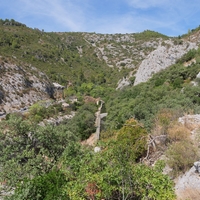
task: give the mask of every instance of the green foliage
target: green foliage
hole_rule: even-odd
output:
[[[134,84],[136,78],[137,77],[133,76],[128,80],[131,82],[131,85],[135,85]]]
[[[160,38],[167,39],[169,38],[165,35],[161,34],[160,33],[148,30],[146,30],[140,33],[135,34],[136,41],[137,40],[142,40],[144,41],[147,40]]]
[[[161,200],[165,200],[172,199],[170,200],[176,199],[173,188],[173,184],[169,177],[167,175],[163,175],[161,170],[159,169],[162,169],[162,165],[161,167],[156,166],[155,168],[151,168],[144,165],[135,165],[133,169],[134,174],[133,174],[135,182],[135,199],[139,199],[144,200],[144,199]]]
[[[21,46],[19,45],[17,40],[13,40],[12,43],[12,47],[15,48],[19,48]]]
[[[56,171],[54,170],[41,176],[36,177],[31,180],[27,179],[22,182],[15,190],[15,192],[13,196],[6,198],[9,200],[23,200],[27,199],[36,200],[53,200],[51,199],[58,200],[62,199],[65,200],[69,200],[69,196],[65,193],[63,188],[67,181],[66,182],[65,175],[60,171]]]
[[[45,115],[46,109],[42,104],[38,103],[35,103],[37,104],[33,104],[30,108],[29,110],[30,116],[32,116],[34,121],[38,122],[43,121],[41,120],[45,118]]]
[[[168,159],[168,163],[169,165],[173,170],[171,175],[174,176],[176,176],[182,173],[183,173],[193,166],[193,164],[197,159],[198,161],[198,153],[197,149],[192,143],[190,140],[181,140],[181,141],[174,143],[171,145],[167,152]]]
[[[158,162],[154,168],[153,168],[133,162],[132,158],[124,155],[123,163],[121,159],[124,152],[125,145],[129,144],[125,151],[129,151],[129,155],[134,154],[134,148],[131,148],[133,143],[128,143],[128,138],[126,144],[121,145],[117,138],[117,140],[112,140],[107,143],[102,143],[104,149],[98,153],[92,153],[89,149],[85,149],[76,143],[72,143],[63,153],[61,160],[61,166],[70,181],[66,185],[66,191],[70,198],[71,199],[137,199],[175,199],[172,182],[167,175],[162,175],[162,170],[164,166],[163,162]],[[146,136],[144,129],[138,126],[131,128],[134,136],[134,128],[136,133],[145,134]],[[132,121],[132,125],[136,123]],[[138,143],[137,139],[134,143]],[[143,144],[141,142],[138,146]]]
[[[96,128],[95,127],[95,122],[96,116],[95,118],[95,113],[97,110],[97,106],[93,103],[87,103],[85,104],[79,108],[76,114],[71,120],[67,122],[68,129],[73,133],[81,138],[81,140],[87,139],[91,134],[95,132]]]
[[[94,52],[95,51],[94,47],[85,42],[84,33],[47,33],[38,29],[31,29],[20,23],[13,20],[0,20],[0,49],[2,53],[2,56],[12,59],[12,57],[16,57],[15,62],[16,64],[21,63],[28,63],[46,73],[52,81],[65,85],[67,85],[68,81],[72,82],[74,86],[79,86],[85,82],[88,83],[92,82],[97,85],[104,85],[108,82],[113,88],[117,82],[119,77],[121,77],[121,73],[117,70],[108,68],[106,63],[101,61]],[[81,56],[77,47],[81,47],[82,51]],[[115,76],[110,76],[114,70]]]
[[[10,19],[6,19],[4,20],[0,19],[0,25],[9,26],[19,26],[26,27],[26,25],[16,21],[14,19],[8,20]]]
[[[133,119],[129,119],[131,120],[127,120],[123,126],[119,131],[117,137],[117,142],[115,145],[115,147],[116,155],[120,162],[124,162],[124,166],[130,158],[131,163],[132,162],[139,161],[140,158],[146,153],[147,133],[145,129],[135,120]]]
[[[173,87],[176,88],[181,88],[183,81],[183,79],[179,77],[177,78],[173,81]]]
[[[57,115],[59,112],[63,111],[63,109],[61,103],[59,104],[53,104],[53,102],[48,102],[51,104],[48,106],[47,107],[46,103],[41,101],[41,102],[36,103],[32,105],[29,109],[29,116],[31,119],[33,121],[37,123],[38,123],[44,119],[47,118]]]
[[[91,91],[95,86],[93,83],[82,83],[79,90],[82,94],[87,95],[89,95]]]
[[[15,116],[11,115],[8,121],[0,125],[5,127],[9,127],[9,131],[1,135],[1,141],[0,145],[1,155],[1,180],[6,180],[8,185],[16,187],[15,193],[6,199],[61,199],[66,200],[70,199],[74,200],[87,199],[143,199],[148,198],[155,199],[156,194],[159,199],[173,199],[174,195],[171,182],[167,177],[161,173],[162,169],[162,164],[157,166],[153,169],[136,163],[135,161],[141,157],[145,151],[147,132],[134,120],[129,120],[118,132],[116,139],[101,144],[103,149],[101,152],[96,153],[76,142],[75,136],[68,131],[68,126],[64,125],[55,127],[51,126],[41,127],[33,126],[27,121]],[[91,110],[93,105],[85,105],[81,108],[86,110]]]
[[[163,78],[157,78],[155,81],[155,86],[157,87],[163,85],[163,84],[165,81],[165,79]]]
[[[183,39],[182,41],[179,35],[178,39],[174,40],[174,45],[182,45],[183,43]]]
[[[193,59],[195,56],[197,52],[195,49],[192,49],[190,50],[184,55],[179,59],[175,62],[177,63],[181,63],[181,64],[185,62],[187,62]]]
[[[64,150],[68,146],[70,142],[77,140],[76,136],[71,133],[66,126],[62,125],[58,126],[46,125],[48,126],[43,127],[32,125],[28,120],[23,120],[21,116],[10,115],[9,120],[1,124],[1,129],[3,130],[7,127],[9,127],[4,133],[0,133],[0,140],[1,138],[0,147],[0,158],[1,168],[0,181],[7,180],[7,184],[14,187],[16,183],[25,178],[29,178],[47,172],[52,169]]]
[[[154,75],[148,82],[137,85],[133,87],[127,87],[127,88],[112,94],[105,104],[107,112],[109,110],[109,114],[106,119],[106,129],[117,129],[121,128],[126,120],[133,117],[143,123],[146,128],[150,130],[154,121],[154,117],[160,110],[164,109],[179,110],[180,115],[191,111],[198,112],[200,108],[199,106],[200,104],[198,86],[194,86],[189,82],[196,79],[196,75],[198,74],[200,69],[200,65],[197,63],[186,67],[180,64],[176,64]]]

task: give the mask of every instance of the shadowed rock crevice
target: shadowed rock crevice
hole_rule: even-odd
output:
[[[4,98],[4,94],[3,91],[0,90],[0,104],[2,104]]]

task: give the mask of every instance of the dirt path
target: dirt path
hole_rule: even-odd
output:
[[[97,142],[96,137],[96,133],[93,133],[88,139],[81,142],[82,146],[83,145],[95,146],[96,142]]]
[[[96,119],[95,123],[96,129],[96,133],[93,133],[88,139],[81,142],[81,144],[89,145],[91,146],[95,146],[95,145],[99,139],[100,138],[101,124],[101,120],[102,118],[107,116],[107,113],[101,113],[101,110],[104,102],[101,99],[100,101],[100,105],[97,112],[96,113]]]

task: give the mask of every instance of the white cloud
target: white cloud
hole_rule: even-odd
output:
[[[186,31],[187,31],[189,25],[190,27],[193,19],[194,22],[195,18],[195,15],[200,12],[199,0],[193,0],[192,2],[185,0],[144,0],[143,1],[137,0],[124,0],[131,8],[132,11],[134,11],[134,15],[132,15],[133,21],[139,20],[141,22],[136,24],[144,30],[145,29],[158,30],[160,33],[160,30],[164,30],[164,31],[168,30],[168,34],[172,35],[177,35]],[[170,30],[171,30],[171,34],[170,34]]]
[[[27,26],[41,28],[47,31],[84,31],[104,33],[122,33],[139,32],[148,29],[158,31],[163,33],[172,31],[171,35],[175,35],[188,30],[186,27],[195,28],[195,26],[191,26],[191,22],[198,24],[198,14],[200,10],[199,0],[194,0],[191,2],[187,0],[118,0],[93,0],[26,0],[17,0],[13,2],[12,0],[7,0],[1,3],[2,12],[11,14],[7,18],[12,18],[28,25]],[[13,7],[9,6],[12,1]]]
[[[66,30],[71,31],[79,31],[84,28],[85,20],[84,8],[88,6],[87,5],[86,3],[84,7],[79,4],[79,1],[73,0],[50,0],[52,1],[46,0],[42,0],[44,1],[38,0],[33,0],[35,1],[29,0],[20,0],[23,4],[23,9],[22,7],[23,12],[20,11],[19,15],[23,15],[23,17],[30,16],[36,17],[42,20],[43,16],[44,18],[48,17],[52,22],[52,27],[54,21],[62,27],[66,27]]]

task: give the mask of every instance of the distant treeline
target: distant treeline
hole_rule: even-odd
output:
[[[26,25],[16,21],[13,19],[9,19],[11,20],[7,19],[3,20],[4,19],[0,19],[0,25],[14,26],[21,26],[26,27]]]

